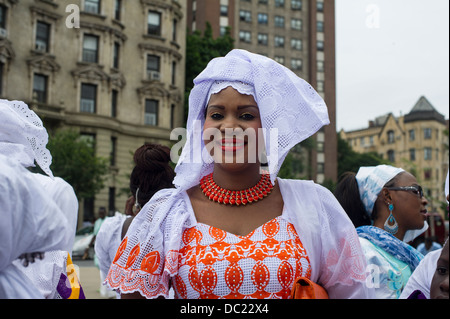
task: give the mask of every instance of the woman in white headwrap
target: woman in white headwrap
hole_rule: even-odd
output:
[[[365,285],[365,262],[354,227],[332,194],[327,190],[311,181],[285,180],[276,177],[286,155],[292,147],[312,135],[329,122],[325,103],[310,85],[283,66],[268,58],[241,50],[233,50],[224,57],[213,59],[206,68],[194,81],[195,85],[190,95],[186,142],[176,167],[175,188],[158,192],[142,209],[132,223],[116,254],[106,281],[109,286],[120,291],[123,297],[167,297],[171,284],[177,298],[289,298],[294,280],[302,275],[323,286],[327,291],[330,298],[367,298],[372,295]],[[253,155],[263,153],[267,159],[267,171],[261,171],[261,157]]]
[[[388,165],[379,165],[372,167],[361,167],[356,175],[350,172],[344,174],[340,179],[335,191],[336,197],[356,227],[367,261],[370,278],[368,285],[374,288],[378,299],[398,298],[412,273],[423,258],[422,254],[407,243],[427,230],[427,201],[420,186],[414,176],[400,168],[393,167]]]
[[[1,190],[0,207],[2,212],[1,233],[2,258],[0,272],[0,298],[84,298],[83,294],[69,254],[72,248],[75,232],[78,209],[78,202],[72,187],[62,179],[53,175],[50,169],[52,158],[47,148],[48,134],[40,118],[21,101],[0,100],[0,117],[2,121],[0,128],[0,153],[2,157],[0,182]],[[35,166],[35,161],[47,175],[33,173],[25,168]],[[31,256],[35,253],[39,253],[33,262],[22,261],[19,256]]]

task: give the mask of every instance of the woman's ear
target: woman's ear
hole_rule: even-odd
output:
[[[391,194],[387,188],[383,188],[381,192],[382,197],[384,202],[388,204],[391,203],[392,203],[392,199]]]

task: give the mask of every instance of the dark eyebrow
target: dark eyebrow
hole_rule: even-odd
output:
[[[252,108],[258,108],[258,106],[256,105],[241,105],[237,107],[238,110],[242,109],[254,107]],[[211,105],[207,106],[207,109],[210,108],[218,108],[223,110],[224,108],[225,110],[225,106],[221,105]]]

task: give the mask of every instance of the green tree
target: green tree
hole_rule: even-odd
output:
[[[349,171],[353,172],[357,172],[361,166],[374,166],[382,164],[390,164],[390,162],[381,158],[376,152],[362,153],[358,153],[354,151],[348,143],[348,142],[341,138],[340,134],[338,134],[338,177],[344,173]]]
[[[73,187],[78,199],[94,197],[104,186],[104,176],[108,170],[108,159],[95,156],[95,148],[92,141],[81,138],[80,134],[72,130],[57,130],[54,135],[50,136],[47,146],[52,155],[52,161],[51,168],[54,175],[62,178]]]
[[[192,33],[190,33],[188,29],[186,40],[186,46],[185,93],[185,119],[187,119],[188,105],[188,97],[190,92],[193,87],[193,79],[202,72],[212,58],[223,56],[233,49],[233,39],[231,36],[230,29],[228,26],[224,35],[214,39],[212,35],[212,28],[209,22],[206,23],[206,28],[203,34],[198,30]]]

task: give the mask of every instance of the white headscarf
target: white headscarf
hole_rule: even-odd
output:
[[[0,130],[0,154],[6,154],[20,163],[25,167],[34,167],[35,160],[42,170],[49,176],[53,178],[52,172],[50,169],[52,158],[50,153],[46,146],[48,142],[48,134],[41,120],[34,111],[30,110],[24,102],[20,101],[16,101],[0,100],[0,117],[1,121]]]
[[[238,84],[233,85],[228,83],[244,83],[249,87],[249,91],[241,93],[253,95],[260,111],[262,126],[265,131],[265,141],[269,170],[273,183],[287,154],[292,147],[314,134],[324,125],[329,124],[327,107],[319,94],[314,90],[312,86],[285,67],[269,58],[243,50],[236,49],[229,52],[225,57],[215,58],[208,64],[204,71],[194,79],[194,85],[189,98],[189,113],[187,121],[187,139],[176,168],[175,186],[180,189],[185,190],[197,185],[202,176],[209,174],[213,171],[213,161],[198,160],[200,155],[204,153],[205,146],[202,139],[202,130],[205,118],[204,114],[210,95],[225,87],[220,87],[220,82],[226,82],[236,88]],[[213,84],[220,88],[211,90]],[[273,135],[274,130],[278,135]]]
[[[379,166],[361,167],[356,175],[360,197],[365,207],[367,212],[371,215],[373,210],[374,205],[377,199],[379,194],[386,183],[399,174],[405,171],[401,168],[397,168],[392,166],[386,165],[377,165]]]

